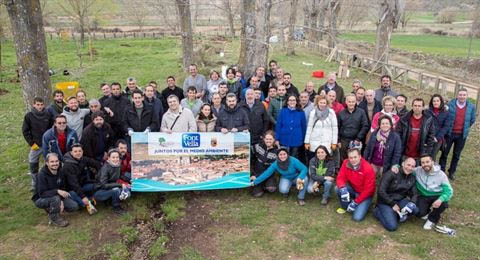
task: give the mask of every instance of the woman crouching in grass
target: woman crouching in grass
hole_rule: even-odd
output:
[[[251,177],[252,182],[251,183],[252,186],[257,185],[261,183],[270,177],[274,172],[278,172],[280,175],[279,188],[279,192],[285,196],[288,196],[289,191],[293,183],[296,183],[296,186],[299,191],[297,198],[298,198],[298,204],[301,206],[305,205],[304,199],[306,190],[306,183],[308,183],[307,171],[307,167],[303,164],[297,159],[293,157],[289,156],[287,149],[282,147],[278,151],[277,156],[277,160],[264,171],[258,178],[254,176]]]
[[[334,183],[335,167],[335,162],[329,154],[328,150],[325,146],[321,145],[316,148],[315,152],[315,156],[310,160],[309,165],[309,181],[307,187],[308,194],[309,193],[319,192],[319,186],[323,186],[324,189],[321,202],[322,205],[327,205],[328,201],[330,197],[330,191]]]

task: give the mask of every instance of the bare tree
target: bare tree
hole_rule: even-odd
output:
[[[297,12],[298,0],[291,0],[290,12],[289,23],[289,33],[287,51],[287,55],[295,55],[294,44],[294,33],[296,21]]]
[[[270,29],[270,13],[272,5],[272,0],[244,0],[245,26],[245,57],[241,63],[244,74],[248,77],[254,74],[256,67],[266,65],[268,60]]]
[[[328,20],[329,24],[328,29],[328,47],[333,48],[336,46],[337,40],[337,33],[338,35],[337,28],[337,20],[340,9],[340,0],[330,0],[327,6],[328,10]]]
[[[42,13],[39,0],[9,0],[6,4],[8,14],[10,19],[16,52],[18,68],[21,82],[23,86],[23,96],[28,110],[31,110],[33,99],[38,96],[44,98],[45,102],[49,102],[51,94],[50,78],[48,72],[48,61],[47,50],[43,25]]]
[[[247,14],[246,16],[247,9],[250,13],[251,12],[255,10],[248,10],[251,8],[255,8],[255,6],[249,6],[250,3],[255,1],[252,1],[242,0],[241,9],[241,25],[242,23],[241,29],[240,48],[239,59],[237,63],[237,64],[240,68],[244,68],[246,59],[245,60],[246,54],[246,34],[247,18]]]
[[[149,14],[149,10],[150,6],[148,4],[145,0],[119,0],[122,5],[127,17],[125,18],[132,20],[136,26],[138,26],[140,31],[143,31],[143,27],[145,26],[147,15]]]
[[[176,5],[168,4],[161,0],[149,0],[147,3],[154,9],[156,14],[158,14],[161,18],[161,20],[168,29],[175,33],[179,30],[181,29],[179,27],[180,23],[180,16],[178,12],[178,7],[177,9]]]
[[[368,19],[369,12],[370,6],[370,0],[341,0],[341,5],[346,8],[341,8],[338,15],[337,22],[337,27],[341,27],[343,26],[346,28],[351,29],[356,26],[360,23]]]
[[[80,42],[83,47],[85,38],[85,32],[88,30],[89,18],[93,13],[94,11],[96,0],[66,0],[58,2],[58,6],[74,20],[79,29],[80,33]]]
[[[232,5],[231,0],[223,0],[223,3],[228,20],[230,35],[231,37],[235,37],[235,32],[234,19],[234,15],[232,11]]]
[[[398,26],[401,16],[404,11],[405,4],[404,0],[382,0],[379,7],[379,12],[377,24],[376,37],[376,41],[373,58],[378,61],[383,62],[388,62],[389,51],[390,47],[391,37],[393,30]]]
[[[319,34],[317,25],[318,15],[320,10],[320,6],[319,2],[322,0],[305,0],[304,5],[304,24],[306,28],[305,32],[306,32],[307,36],[307,40],[314,42],[318,39],[318,34]]]
[[[477,1],[476,8],[474,12],[473,13],[473,21],[471,29],[471,33],[473,37],[475,37],[480,38],[480,1]]]
[[[190,0],[176,0],[176,4],[180,20],[181,34],[182,38],[183,64],[184,69],[187,69],[189,65],[193,63],[193,34],[191,18],[190,5]]]

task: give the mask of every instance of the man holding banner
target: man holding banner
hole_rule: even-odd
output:
[[[248,131],[249,127],[249,119],[246,111],[239,106],[237,106],[237,98],[235,94],[229,93],[227,96],[227,105],[224,110],[220,111],[216,124],[216,131],[221,132],[225,134],[229,132],[234,132]]]

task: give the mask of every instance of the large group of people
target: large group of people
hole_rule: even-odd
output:
[[[374,203],[373,215],[390,232],[412,215],[426,219],[423,229],[432,229],[437,224],[453,193],[450,181],[455,180],[458,163],[471,127],[475,121],[475,106],[467,100],[467,89],[459,89],[455,98],[447,102],[440,94],[433,95],[428,104],[421,98],[413,98],[410,111],[407,107],[408,97],[391,89],[392,78],[387,75],[381,76],[379,89],[366,89],[358,79],[353,81],[351,94],[347,92],[337,83],[335,73],[329,73],[326,82],[316,90],[313,82],[307,82],[303,91],[292,84],[292,76],[272,60],[267,68],[260,66],[249,79],[235,66],[228,68],[223,76],[216,71],[212,70],[208,78],[199,74],[196,65],[189,66],[189,74],[181,87],[177,87],[175,77],[167,76],[165,88],[160,92],[157,82],[151,81],[142,89],[134,78],[128,77],[124,91],[118,82],[99,84],[103,96],[88,100],[86,91],[81,90],[66,99],[60,90],[53,91],[53,102],[47,107],[41,98],[34,98],[32,110],[25,115],[22,132],[30,147],[29,160],[35,206],[46,209],[50,222],[61,227],[69,224],[59,213],[84,208],[92,215],[96,212],[95,204],[99,201],[111,201],[114,213],[125,214],[122,202],[131,196],[130,138],[134,132],[219,132],[224,133],[249,132],[251,139],[251,192],[254,197],[278,191],[286,197],[293,186],[298,190],[298,205],[304,205],[306,194],[321,193],[321,205],[328,205],[334,189],[341,205],[336,211],[341,214],[351,211],[353,220],[360,221],[364,219],[370,207]],[[453,145],[453,154],[447,175],[447,158]],[[39,157],[44,155],[45,166],[39,169]],[[437,165],[436,160],[440,151],[441,155]]]

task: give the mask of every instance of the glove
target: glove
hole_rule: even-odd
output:
[[[347,211],[350,212],[354,212],[356,208],[358,205],[358,204],[353,201],[351,201],[347,208]]]
[[[312,188],[314,192],[318,192],[319,190],[319,185],[321,185],[317,182],[314,182],[313,186],[312,187]]]
[[[128,135],[131,136],[133,135],[134,131],[131,129],[128,130]]]
[[[147,134],[148,133],[150,132],[150,128],[147,127],[143,133]]]
[[[300,179],[297,179],[297,181],[296,185],[298,190],[303,190],[304,186],[304,180]]]
[[[344,202],[350,202],[350,195],[348,191],[347,187],[344,187],[340,189],[340,193],[341,201]]]
[[[410,214],[417,209],[416,205],[412,202],[408,202],[406,206],[401,209],[401,213],[404,214]]]
[[[331,144],[331,150],[334,151],[336,150],[337,146],[337,144]]]
[[[31,146],[32,150],[36,151],[40,149],[40,147],[35,143]]]

